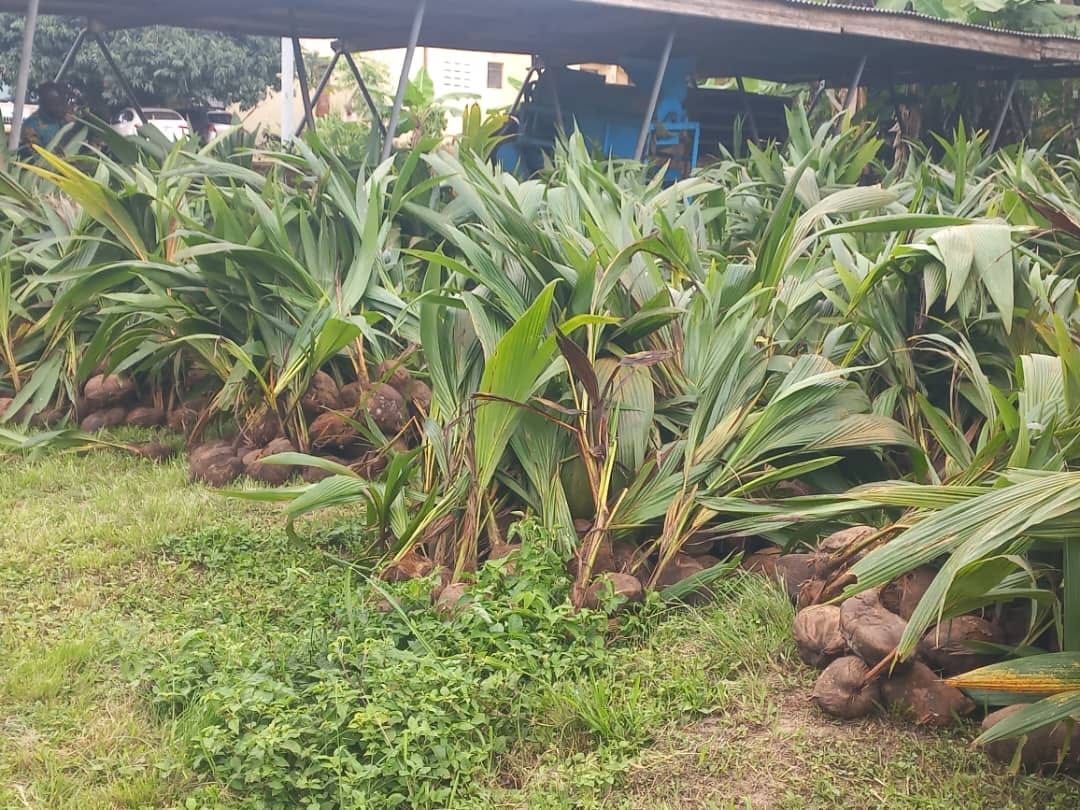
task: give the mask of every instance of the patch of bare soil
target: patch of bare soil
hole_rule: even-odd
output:
[[[801,687],[776,694],[774,709],[754,723],[753,713],[737,711],[714,716],[664,734],[638,759],[620,793],[631,797],[632,807],[710,808],[734,808],[752,810],[820,806],[823,798],[814,778],[825,778],[841,794],[865,796],[853,804],[840,801],[836,807],[889,806],[866,801],[866,784],[875,765],[887,761],[896,748],[918,749],[933,736],[882,716],[844,722],[832,721],[810,703],[810,688]],[[845,761],[849,753],[865,758],[866,774],[836,766],[833,756]],[[862,790],[849,792],[842,784],[847,781],[862,781]]]

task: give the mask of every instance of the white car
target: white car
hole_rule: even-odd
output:
[[[0,112],[2,114],[5,131],[10,131],[14,118],[14,103],[9,101],[0,102]],[[25,104],[23,114],[23,121],[37,112],[37,105],[29,104]]]
[[[134,108],[125,108],[118,113],[113,122],[113,129],[120,134],[126,136],[135,136],[146,123],[153,124],[169,141],[177,141],[190,135],[190,126],[187,120],[174,110],[163,108],[148,108],[141,110],[146,118],[145,122]]]
[[[230,130],[234,125],[234,117],[232,113],[224,110],[210,110],[207,114],[209,121],[209,136],[212,138],[220,136]]]

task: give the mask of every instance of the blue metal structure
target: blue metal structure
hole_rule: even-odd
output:
[[[662,64],[655,60],[632,59],[621,63],[633,85],[609,85],[602,76],[585,71],[562,68],[547,68],[530,74],[513,114],[517,129],[515,136],[500,148],[496,158],[504,168],[527,175],[543,166],[543,153],[551,150],[560,131],[579,130],[599,153],[609,157],[630,159],[635,158],[643,116],[647,115],[649,99],[645,88],[653,84]],[[694,170],[698,166],[701,135],[700,124],[689,119],[684,102],[691,87],[692,63],[687,59],[671,59],[662,75],[657,103],[648,130],[646,153],[660,160],[670,161],[669,178],[675,179]]]

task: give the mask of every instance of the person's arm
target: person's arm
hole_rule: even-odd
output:
[[[24,120],[21,132],[19,152],[20,157],[24,159],[31,157],[34,153],[33,147],[40,144],[40,133],[38,125],[38,118],[34,115]]]

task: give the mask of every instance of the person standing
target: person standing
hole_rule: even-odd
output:
[[[66,85],[55,82],[46,82],[39,86],[38,91],[39,106],[37,112],[24,120],[22,127],[20,153],[24,157],[32,155],[34,146],[49,147],[56,139],[64,127],[73,121],[71,110],[71,95]]]

